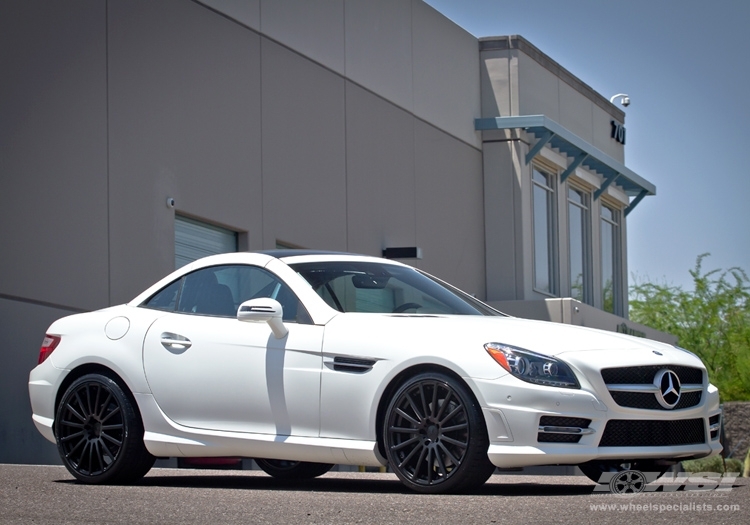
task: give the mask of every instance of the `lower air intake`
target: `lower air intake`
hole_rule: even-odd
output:
[[[670,421],[650,420],[611,420],[607,423],[599,447],[650,447],[673,446],[701,444],[706,442],[704,420],[696,419]]]

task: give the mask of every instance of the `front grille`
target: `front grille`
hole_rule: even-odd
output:
[[[603,380],[607,384],[652,384],[655,376],[658,371],[666,368],[675,372],[679,378],[681,384],[703,384],[703,371],[698,368],[674,365],[649,365],[647,366],[627,367],[603,369],[601,372]]]
[[[634,408],[653,410],[667,410],[660,405],[653,393],[643,392],[632,392],[610,391],[612,397],[619,406]],[[673,410],[693,407],[699,404],[703,393],[697,390],[692,392],[686,392],[682,393],[679,401]]]
[[[539,423],[540,427],[560,427],[587,428],[591,421],[591,419],[557,416],[542,416]],[[581,440],[582,434],[573,434],[546,432],[539,432],[537,436],[537,441],[545,443],[577,443]]]
[[[705,427],[703,419],[696,419],[670,421],[650,420],[610,420],[606,426],[599,445],[601,447],[654,447],[688,445],[700,444],[705,443]]]
[[[619,406],[649,410],[677,410],[697,406],[702,400],[702,391],[683,391],[676,406],[670,409],[662,406],[657,399],[658,392],[640,392],[636,391],[646,385],[653,386],[657,372],[666,369],[673,371],[677,375],[682,386],[689,385],[695,386],[703,384],[703,371],[698,368],[674,365],[649,365],[648,366],[628,367],[603,369],[601,373],[603,380],[610,388],[610,393],[613,399]],[[613,389],[612,385],[618,385],[617,389]]]

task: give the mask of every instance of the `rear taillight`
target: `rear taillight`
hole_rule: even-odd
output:
[[[43,363],[51,354],[60,342],[61,338],[60,336],[46,334],[41,346],[39,355],[38,364]]]

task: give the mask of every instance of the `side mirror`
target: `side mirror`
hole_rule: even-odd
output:
[[[267,322],[277,339],[281,339],[287,335],[288,331],[283,322],[283,308],[279,302],[270,298],[258,298],[243,302],[239,307],[237,314],[237,320],[245,322]]]

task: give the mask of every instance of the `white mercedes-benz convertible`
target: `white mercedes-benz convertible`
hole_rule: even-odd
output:
[[[63,318],[50,325],[29,382],[33,420],[40,432],[57,446],[64,465],[84,483],[129,483],[142,477],[159,457],[249,457],[272,476],[289,479],[316,478],[336,464],[389,466],[406,486],[421,492],[461,491],[483,484],[498,466],[577,465],[591,478],[628,469],[661,473],[678,460],[715,455],[721,451],[719,395],[699,358],[684,349],[626,335],[506,316],[459,290],[410,266],[374,257],[302,251],[219,254],[193,262],[159,281],[127,304]]]

